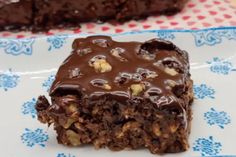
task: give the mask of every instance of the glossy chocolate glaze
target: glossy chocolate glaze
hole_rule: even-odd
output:
[[[86,98],[99,99],[99,96],[104,95],[108,96],[113,99],[121,99],[125,100],[137,97],[144,99],[146,99],[159,106],[175,104],[179,105],[183,105],[182,100],[178,97],[182,94],[187,91],[186,81],[190,80],[188,57],[186,52],[182,51],[171,43],[163,40],[153,39],[144,43],[138,42],[117,42],[106,36],[93,36],[89,37],[76,39],[73,44],[73,50],[71,54],[64,62],[59,69],[54,82],[51,88],[50,93],[51,96],[65,95],[71,93],[79,95],[82,99]],[[107,61],[112,68],[111,70],[103,73],[97,71],[92,67],[89,64],[94,56],[99,56]],[[133,95],[131,88],[132,84],[141,84],[145,86],[145,89],[137,95]],[[165,71],[167,67],[177,72],[174,76]],[[110,86],[106,89],[100,86],[103,83]],[[119,52],[119,56],[114,56],[113,52]],[[98,85],[92,84],[98,80]],[[122,75],[122,78],[118,77]]]

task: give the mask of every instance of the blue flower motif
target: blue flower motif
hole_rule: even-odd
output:
[[[210,70],[214,73],[220,74],[227,75],[232,71],[236,71],[236,69],[231,62],[227,61],[224,60],[217,57],[215,57],[214,56],[213,61],[207,61],[207,64],[211,65],[210,66]]]
[[[171,32],[167,31],[158,31],[157,34],[158,37],[162,39],[168,40],[172,40],[175,39],[175,35]]]
[[[192,33],[194,37],[196,46],[201,47],[199,46],[207,45],[212,46],[221,43],[224,38],[225,38],[229,40],[236,40],[236,30],[232,29],[228,29],[222,30],[219,29],[215,30],[210,30],[200,31],[194,32]]]
[[[33,50],[32,46],[35,40],[36,39],[31,38],[29,39],[0,39],[0,48],[3,48],[5,52],[5,53],[17,56],[18,55],[23,54],[27,55],[31,55],[33,51]]]
[[[39,128],[33,131],[27,128],[25,128],[25,130],[23,134],[21,136],[22,143],[26,144],[26,146],[31,147],[36,146],[34,145],[38,145],[42,147],[45,147],[45,142],[47,142],[49,138],[48,134],[41,129],[39,129]]]
[[[59,153],[59,155],[58,153],[56,157],[76,157],[74,155],[68,154],[67,155],[63,153]]]
[[[202,84],[198,85],[194,85],[193,92],[194,90],[194,94],[197,99],[203,99],[207,97],[210,98],[214,99],[215,97],[214,98],[215,90],[213,88],[209,87],[205,84]]]
[[[209,111],[205,113],[204,114],[204,118],[210,126],[211,125],[217,125],[221,128],[223,129],[225,128],[223,127],[231,122],[230,118],[227,114],[227,113],[223,111],[219,112],[218,112],[213,108],[211,108],[210,111]]]
[[[35,118],[37,114],[35,107],[36,103],[36,99],[34,98],[30,101],[25,102],[22,106],[22,113],[25,115],[29,115],[33,118]]]
[[[55,75],[51,75],[47,78],[48,79],[44,81],[42,85],[45,90],[48,91],[49,91],[50,88],[52,84],[55,79]]]
[[[200,152],[202,156],[209,156],[218,155],[220,152],[222,148],[222,144],[220,142],[216,142],[214,141],[212,136],[207,137],[209,138],[198,138],[194,143],[193,150],[196,151]]]
[[[19,78],[21,78],[17,75],[13,73],[11,69],[9,69],[9,71],[2,73],[0,73],[0,88],[3,88],[6,92],[9,88],[13,88],[16,87],[19,81]]]
[[[60,49],[66,42],[67,37],[68,39],[68,35],[55,35],[57,36],[52,36],[47,38],[47,41],[50,45],[48,50],[50,51],[54,48],[55,49]]]

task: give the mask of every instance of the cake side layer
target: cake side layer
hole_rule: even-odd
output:
[[[184,109],[169,105],[161,109],[157,109],[155,105],[147,101],[137,99],[133,99],[125,104],[109,99],[109,97],[100,99],[95,102],[94,101],[87,104],[81,104],[74,94],[61,97],[54,97],[52,101],[52,105],[48,106],[45,110],[38,109],[38,117],[41,122],[51,124],[52,122],[57,133],[57,139],[59,143],[69,146],[79,146],[85,144],[93,144],[96,149],[107,147],[114,151],[122,150],[128,148],[133,149],[137,149],[145,147],[155,154],[166,153],[174,153],[186,151],[189,147],[188,138],[190,131],[190,125],[192,117],[192,112],[190,106],[186,109]],[[39,102],[45,99],[41,96],[36,106],[40,106],[41,102]],[[184,103],[189,99],[193,99],[188,95],[192,95],[191,91],[189,91],[187,98]],[[192,100],[188,103],[190,105]]]

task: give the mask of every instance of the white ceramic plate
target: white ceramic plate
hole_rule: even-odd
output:
[[[19,40],[9,39],[0,39],[0,103],[1,107],[0,112],[0,156],[9,157],[96,157],[112,156],[114,157],[127,156],[145,157],[152,156],[158,156],[151,154],[146,150],[112,152],[106,149],[95,150],[90,146],[85,146],[77,148],[70,148],[57,144],[55,132],[50,128],[45,125],[41,124],[37,121],[36,114],[34,107],[36,99],[39,95],[45,94],[46,95],[57,69],[65,58],[68,56],[71,50],[71,44],[74,39],[86,35],[74,36],[61,35],[34,39],[23,39]],[[192,131],[189,140],[191,147],[187,152],[176,154],[169,154],[165,156],[184,156],[188,157],[199,156],[203,156],[236,155],[236,148],[235,144],[236,138],[236,106],[235,102],[236,97],[235,93],[236,85],[236,28],[223,28],[194,31],[159,31],[155,30],[151,31],[135,32],[113,35],[114,39],[120,41],[143,41],[158,37],[171,40],[182,49],[188,50],[190,56],[192,77],[194,82],[195,101],[193,105],[193,112]]]

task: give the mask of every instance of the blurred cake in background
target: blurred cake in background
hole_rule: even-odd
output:
[[[118,22],[123,22],[132,19],[141,19],[146,17],[150,15],[172,15],[178,13],[184,6],[188,0],[0,0],[0,30],[25,30],[42,31],[46,31],[52,28],[78,27],[80,23],[84,22],[95,21],[103,22],[111,20],[114,20]]]

